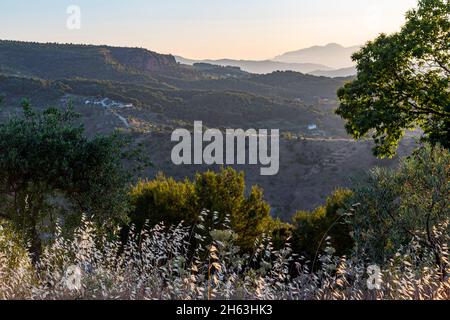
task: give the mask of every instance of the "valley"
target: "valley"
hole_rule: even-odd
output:
[[[279,129],[281,134],[280,149],[280,169],[278,175],[266,177],[260,175],[258,166],[233,166],[245,172],[247,185],[258,184],[264,189],[266,198],[272,208],[272,215],[287,221],[298,210],[310,210],[322,204],[328,195],[337,188],[349,186],[353,178],[375,166],[396,166],[397,160],[379,160],[372,156],[372,141],[354,141],[346,134],[343,120],[333,113],[337,106],[336,91],[350,78],[327,78],[288,71],[265,74],[253,74],[234,68],[214,66],[210,64],[189,66],[176,63],[174,56],[162,55],[142,49],[29,43],[0,41],[0,92],[4,97],[0,118],[4,120],[20,112],[20,100],[26,96],[37,109],[52,106],[62,108],[73,105],[89,135],[104,134],[118,130],[130,137],[134,144],[143,146],[153,165],[145,170],[145,177],[152,179],[160,172],[180,180],[206,170],[219,170],[221,166],[193,165],[175,166],[171,160],[171,151],[175,143],[171,143],[171,133],[178,128],[192,129],[193,121],[202,121],[207,128]],[[399,156],[406,155],[413,149],[415,142],[412,136],[403,141]]]

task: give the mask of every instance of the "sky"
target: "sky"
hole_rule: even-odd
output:
[[[403,25],[405,12],[416,6],[416,0],[70,0],[0,0],[0,39],[47,42],[102,44],[121,46],[143,47],[161,53],[168,53],[196,59],[214,59],[225,58],[263,60],[272,58],[282,53],[316,45],[324,45],[328,43],[338,43],[345,46],[360,45],[372,39],[382,32],[388,33],[397,31]],[[67,28],[67,20],[71,17],[66,8],[74,4],[80,8],[80,29],[71,29]]]

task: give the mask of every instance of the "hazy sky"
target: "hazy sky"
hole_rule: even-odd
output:
[[[404,20],[404,13],[416,5],[416,0],[70,0],[0,0],[0,39],[7,39],[52,42],[86,43],[144,47],[158,52],[176,54],[191,58],[221,58],[268,59],[282,53],[314,45],[321,45],[334,42],[349,46],[363,43],[381,32],[390,32],[398,30]],[[69,30],[66,26],[67,17],[66,8],[71,4],[81,7],[81,30]]]

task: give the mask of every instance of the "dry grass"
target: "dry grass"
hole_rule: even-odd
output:
[[[4,229],[0,229],[0,299],[180,299],[184,300],[203,299],[293,299],[297,300],[334,299],[338,300],[349,299],[450,299],[450,283],[448,278],[443,278],[434,264],[432,255],[414,242],[400,251],[394,259],[387,261],[379,275],[371,276],[367,273],[368,263],[355,257],[335,257],[331,248],[320,259],[320,269],[312,274],[301,260],[293,254],[288,243],[283,250],[276,251],[267,237],[256,242],[253,255],[242,255],[233,244],[234,235],[230,230],[210,232],[213,240],[207,245],[203,225],[197,225],[192,233],[184,226],[169,228],[159,225],[138,237],[132,232],[124,249],[119,242],[96,236],[94,225],[83,218],[82,225],[76,232],[72,241],[58,234],[52,244],[46,247],[39,266],[33,267],[29,256],[10,239]],[[379,285],[379,289],[369,290],[368,280]],[[189,240],[195,238],[200,244],[190,249]],[[448,248],[444,247],[444,256],[448,258]]]

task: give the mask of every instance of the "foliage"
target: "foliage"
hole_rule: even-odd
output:
[[[231,168],[225,168],[218,173],[212,172],[207,172],[197,175],[194,181],[186,180],[178,183],[173,179],[159,175],[154,181],[140,181],[131,191],[131,203],[135,207],[130,216],[133,223],[140,229],[147,221],[151,227],[161,222],[171,225],[176,225],[182,222],[191,225],[198,223],[200,218],[199,213],[204,210],[214,213],[206,218],[205,224],[208,230],[216,227],[231,224],[232,229],[238,234],[238,244],[245,250],[252,248],[255,239],[264,233],[272,232],[268,227],[271,221],[269,205],[264,201],[262,190],[256,186],[252,188],[250,194],[246,196],[244,177],[243,173],[238,173]],[[226,220],[228,215],[231,221]]]
[[[41,113],[34,112],[28,101],[24,99],[23,106],[24,116],[12,118],[8,122],[0,124],[0,207],[1,217],[12,222],[16,228],[22,232],[26,238],[32,241],[31,249],[38,257],[41,245],[41,236],[43,232],[51,233],[57,219],[62,218],[66,225],[80,219],[79,213],[84,212],[106,225],[126,218],[127,206],[126,200],[127,176],[123,171],[120,156],[120,143],[116,136],[107,136],[88,139],[83,134],[83,128],[73,125],[75,115],[70,108],[64,112],[51,108]]]
[[[320,255],[321,267],[314,273],[310,272],[307,266],[292,256],[292,250],[288,243],[280,250],[274,250],[269,237],[256,243],[252,255],[242,255],[233,243],[233,232],[229,230],[215,231],[213,239],[205,248],[188,246],[191,230],[181,225],[170,228],[158,225],[149,230],[144,230],[136,243],[137,235],[132,232],[124,250],[119,240],[105,239],[95,232],[96,226],[85,218],[70,240],[59,235],[45,248],[41,261],[35,268],[10,269],[7,263],[0,263],[0,299],[31,299],[35,300],[76,299],[187,300],[225,299],[273,300],[359,300],[363,299],[404,300],[449,300],[450,288],[448,279],[442,279],[433,261],[433,254],[426,250],[418,252],[419,244],[412,242],[387,263],[379,273],[372,276],[368,271],[367,264],[356,256],[345,258],[328,254]],[[206,251],[207,255],[204,260],[187,258],[187,252]],[[7,259],[4,248],[0,246],[0,261]],[[292,264],[296,268],[298,276],[293,278],[290,271]],[[201,231],[200,224],[194,231],[194,236],[200,236],[196,231]],[[3,243],[4,234],[0,228],[0,243]],[[375,284],[374,290],[369,290],[368,283]],[[25,256],[24,265],[31,265]],[[448,240],[448,232],[442,235]]]
[[[327,246],[331,245],[336,250],[336,254],[340,256],[345,255],[350,253],[354,245],[351,235],[351,229],[348,223],[347,209],[349,200],[353,195],[350,190],[338,189],[327,200],[325,205],[318,208],[311,212],[303,211],[297,212],[293,219],[293,245],[294,251],[305,256],[308,260],[312,261],[316,258],[319,252],[323,252]]]
[[[149,84],[156,83],[155,79],[149,76],[148,72],[166,68],[168,73],[174,69],[183,75],[184,69],[179,66],[173,57],[158,54],[144,49],[134,48],[122,48],[102,46],[27,42],[0,40],[0,70],[11,74],[30,78],[34,77],[51,80],[77,77],[104,80],[112,80],[122,82],[139,82]],[[154,68],[149,68],[150,62],[155,64]]]
[[[154,180],[148,181],[140,181],[131,189],[131,203],[134,209],[130,214],[132,222],[140,231],[146,223],[153,226],[163,221],[169,225],[176,225],[183,221],[188,224],[193,224],[196,220],[197,214],[192,215],[196,208],[195,190],[193,184],[187,180],[179,183],[172,178],[167,178],[160,173]]]
[[[8,297],[7,291],[13,288],[15,292],[14,294],[18,296],[29,294],[22,285],[26,283],[32,284],[34,279],[34,270],[23,241],[18,235],[9,222],[0,219],[0,289],[0,299],[7,299]]]
[[[443,269],[445,264],[444,259],[439,253],[449,245],[447,237],[441,237],[449,234],[450,210],[448,205],[450,181],[450,156],[449,151],[438,146],[434,147],[427,145],[416,152],[413,156],[403,159],[398,170],[376,169],[369,173],[365,180],[355,187],[353,200],[357,205],[352,221],[357,252],[364,253],[373,261],[381,263],[392,258],[399,249],[416,239],[424,249],[428,249],[434,253],[436,262]]]
[[[407,21],[400,32],[389,35],[382,34],[376,40],[366,43],[368,44],[352,57],[356,61],[358,72],[357,79],[347,84],[337,92],[341,103],[337,113],[347,121],[346,130],[357,139],[373,133],[373,138],[376,144],[375,153],[380,156],[393,156],[406,130],[420,127],[425,134],[425,138],[432,142],[440,142],[444,147],[449,147],[450,135],[450,18],[450,8],[448,0],[420,0],[418,8],[407,13]]]

